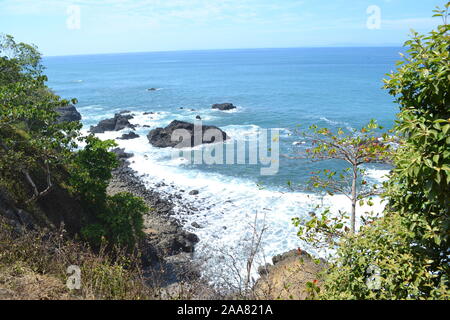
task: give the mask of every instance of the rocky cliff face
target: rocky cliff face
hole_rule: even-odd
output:
[[[34,203],[30,204],[21,204],[17,203],[13,195],[4,189],[0,189],[0,216],[4,217],[8,223],[18,230],[23,229],[34,229],[47,228],[51,229],[63,227],[71,234],[75,234],[79,232],[82,226],[82,221],[89,221],[89,217],[85,212],[79,200],[74,197],[64,188],[59,185],[55,184],[50,192],[45,196]],[[24,180],[21,185],[26,193],[28,186]]]
[[[308,298],[309,294],[307,290],[307,283],[311,282],[319,286],[321,285],[319,274],[326,266],[326,262],[323,260],[316,261],[310,254],[300,249],[295,249],[280,255],[274,256],[272,259],[273,265],[269,264],[258,269],[261,277],[257,282],[254,289],[255,294],[258,299],[264,299],[275,300],[279,299],[286,300],[304,300]]]

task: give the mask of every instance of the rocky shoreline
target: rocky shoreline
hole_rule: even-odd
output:
[[[200,277],[200,273],[192,258],[195,246],[199,239],[196,234],[185,231],[178,220],[172,217],[174,214],[174,204],[156,191],[148,189],[137,176],[135,171],[129,167],[129,162],[123,159],[132,155],[124,153],[120,148],[115,150],[121,160],[120,166],[112,172],[113,176],[108,187],[108,193],[111,195],[122,192],[128,192],[138,197],[142,198],[150,209],[144,218],[144,226],[145,238],[141,245],[143,265],[145,270],[153,281],[160,281],[163,287],[182,282],[187,283],[194,281]],[[159,279],[154,279],[157,273],[160,277]]]
[[[172,297],[180,297],[177,292],[188,290],[197,298],[209,299],[218,293],[200,278],[202,266],[192,258],[196,243],[200,240],[196,234],[184,230],[183,226],[186,222],[182,216],[196,214],[199,210],[192,201],[184,201],[185,196],[189,197],[199,195],[199,190],[186,191],[178,188],[174,185],[168,185],[163,181],[155,184],[151,187],[145,185],[139,174],[130,167],[130,160],[134,155],[124,149],[117,148],[113,150],[120,161],[120,166],[112,172],[113,176],[107,189],[110,195],[122,192],[127,192],[143,199],[147,205],[151,209],[145,217],[144,227],[145,237],[141,245],[142,259],[145,273],[151,285],[162,289]],[[306,298],[305,286],[308,281],[316,281],[316,276],[323,267],[324,261],[317,265],[309,254],[299,249],[295,249],[273,258],[273,264],[268,264],[259,268],[258,272],[261,277],[253,290],[259,296],[275,298],[280,297],[286,297],[287,293],[302,299]],[[90,131],[96,131],[98,127],[103,131],[119,131],[123,127],[117,128],[117,122],[130,129],[134,127],[127,121],[134,117],[127,111],[121,111],[112,119],[101,121],[97,127],[92,127]],[[172,128],[185,127],[192,129],[190,123],[175,121],[166,128],[157,128],[149,133],[149,141],[152,145],[151,132],[162,131]],[[286,284],[294,284],[294,291],[285,292]],[[190,225],[195,229],[203,227],[195,221]],[[166,136],[170,137],[169,131],[163,138],[154,140],[168,141]],[[171,192],[163,191],[161,187],[170,187]],[[103,124],[111,122],[110,128],[103,128]],[[287,275],[285,268],[296,271]],[[164,148],[172,145],[157,145]],[[224,138],[229,137],[223,131]]]

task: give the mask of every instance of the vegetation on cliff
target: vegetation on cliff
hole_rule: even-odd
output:
[[[395,136],[396,148],[392,151],[385,142],[391,138],[386,135],[381,139],[373,132],[380,127],[373,121],[359,132],[347,135],[340,131],[333,135],[330,130],[312,127],[314,148],[309,151],[315,159],[340,159],[351,165],[342,174],[329,170],[316,172],[311,184],[331,194],[346,194],[351,203],[350,220],[344,212],[339,218],[332,217],[329,210],[306,221],[295,219],[300,238],[316,243],[324,238],[336,248],[336,254],[319,268],[308,267],[308,277],[296,277],[297,284],[307,288],[296,291],[295,297],[329,299],[449,299],[450,253],[449,249],[450,223],[450,26],[447,22],[450,3],[435,13],[445,22],[428,35],[413,34],[413,38],[405,44],[408,48],[407,54],[385,81],[385,88],[395,97],[400,109],[395,127],[390,134]],[[47,87],[40,54],[34,46],[16,42],[11,36],[1,36],[0,41],[0,283],[7,285],[9,291],[0,291],[0,298],[5,294],[10,298],[75,298],[136,299],[151,298],[155,294],[144,284],[135,248],[143,236],[144,214],[149,210],[141,199],[127,193],[108,195],[107,188],[112,176],[111,171],[118,166],[118,159],[109,150],[115,146],[114,141],[101,141],[93,136],[81,137],[79,122],[59,121],[57,109],[68,105],[69,101],[60,98]],[[360,166],[365,163],[383,161],[388,158],[394,167],[384,187],[382,196],[387,205],[382,217],[366,217],[365,223],[358,229],[356,225],[356,203],[380,191],[368,187]],[[266,274],[257,290],[272,298],[289,298],[293,296],[286,288],[287,268],[298,271],[298,257],[294,255],[274,268],[282,275]],[[70,292],[64,285],[68,265],[78,265],[83,273],[83,291]],[[32,278],[44,279],[52,286],[21,296]],[[319,270],[324,269],[320,279],[314,279]],[[268,292],[272,285],[282,290]],[[305,254],[310,263],[315,263],[313,258]]]
[[[324,299],[449,299],[450,255],[449,247],[450,223],[450,86],[450,27],[447,23],[450,6],[450,1],[443,10],[437,10],[436,15],[443,18],[444,23],[427,35],[420,35],[414,32],[412,39],[405,44],[408,48],[407,55],[398,64],[398,69],[385,80],[385,87],[395,98],[401,109],[393,132],[397,138],[399,146],[393,154],[394,167],[388,181],[385,185],[383,197],[387,204],[383,217],[361,227],[357,234],[350,233],[342,234],[335,257],[330,261],[333,265],[324,273],[324,283],[318,297]]]
[[[0,41],[0,188],[12,200],[13,206],[29,213],[34,225],[58,227],[63,222],[71,232],[78,233],[93,245],[98,247],[103,241],[111,245],[120,245],[132,248],[142,236],[143,220],[142,215],[148,210],[140,199],[125,193],[113,196],[106,195],[106,188],[111,177],[111,172],[118,164],[115,154],[109,151],[115,144],[111,141],[101,141],[92,136],[82,137],[79,131],[82,125],[78,122],[59,122],[57,109],[70,103],[51,92],[46,85],[47,78],[43,73],[44,68],[41,63],[41,55],[34,46],[16,42],[11,36],[1,36]],[[60,203],[70,202],[79,209],[72,212],[72,216],[62,220],[55,211],[62,208],[51,207],[51,202],[55,200]],[[86,145],[81,149],[77,146],[81,143]]]

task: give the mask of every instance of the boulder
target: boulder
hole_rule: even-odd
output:
[[[164,253],[168,255],[174,255],[183,252],[191,253],[194,252],[195,245],[199,240],[198,236],[192,233],[185,231],[180,228],[178,228],[176,233],[172,233],[160,234],[160,238],[159,245]]]
[[[189,192],[189,195],[198,195],[199,193],[199,191],[197,190],[193,190]]]
[[[116,148],[110,151],[114,153],[115,153],[118,159],[121,160],[127,159],[133,157],[134,155],[133,153],[129,153],[125,152],[125,149],[121,148]]]
[[[57,121],[57,123],[68,122],[72,122],[79,121],[82,119],[81,115],[77,110],[74,105],[69,105],[65,106],[62,106],[55,109],[55,110],[59,115]]]
[[[135,129],[135,126],[128,121],[133,118],[133,116],[119,113],[116,113],[113,119],[108,119],[100,121],[97,126],[91,126],[90,131],[90,132],[95,133],[103,133],[107,131],[119,131],[126,128]]]
[[[125,140],[129,140],[139,138],[140,136],[135,133],[131,131],[131,132],[124,134],[119,138],[117,139]]]
[[[212,105],[212,109],[218,109],[216,110],[226,111],[234,109],[236,109],[236,105],[235,107],[232,103],[224,103],[220,104],[216,104]]]
[[[196,222],[192,222],[191,226],[195,228],[199,229],[203,228],[201,225]]]
[[[317,260],[305,251],[298,248],[272,258],[273,265],[266,264],[258,268],[258,272],[261,277],[256,283],[253,289],[256,299],[265,299],[272,300],[276,299],[287,300],[303,300],[311,298],[310,293],[307,289],[307,284],[314,281],[319,287],[323,284],[320,280],[320,275],[323,270],[327,268],[327,263],[321,259]]]
[[[217,127],[202,125],[200,130],[200,125],[197,130],[201,132],[201,139],[195,139],[194,132],[194,124],[182,121],[174,120],[166,128],[157,128],[150,131],[147,137],[151,145],[160,148],[175,147],[179,148],[192,147],[202,144],[207,144],[219,141],[224,141],[229,138],[226,133]],[[184,130],[190,134],[190,139],[185,141],[181,139],[177,141],[172,141],[172,135],[177,130]],[[209,130],[213,135],[212,139],[206,139],[203,134]],[[216,137],[214,137],[215,133]]]

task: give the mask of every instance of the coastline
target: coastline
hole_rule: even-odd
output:
[[[194,281],[198,281],[200,274],[198,267],[192,258],[195,246],[199,240],[198,236],[193,233],[185,231],[178,220],[173,217],[174,213],[173,209],[174,205],[169,199],[165,199],[162,195],[155,190],[147,188],[134,170],[129,167],[129,162],[122,158],[119,167],[112,172],[113,176],[107,190],[110,195],[122,192],[127,192],[143,199],[149,208],[149,212],[144,216],[144,230],[145,236],[141,244],[142,263],[146,279],[152,282],[149,285],[167,288],[179,286],[181,284],[188,284]]]
[[[213,299],[218,297],[225,299],[242,295],[241,288],[223,292],[217,291],[210,282],[218,279],[203,279],[201,272],[202,262],[194,259],[195,244],[200,240],[196,234],[184,230],[182,222],[175,217],[175,206],[179,207],[182,202],[178,197],[175,205],[170,198],[175,196],[161,193],[157,188],[146,186],[136,171],[130,168],[130,162],[125,158],[131,158],[132,154],[125,153],[123,149],[112,150],[117,154],[120,161],[119,167],[111,172],[113,176],[108,187],[108,193],[112,195],[121,192],[128,192],[143,199],[150,209],[145,218],[145,238],[141,245],[145,279],[149,286],[160,288],[160,297],[165,298]],[[245,294],[258,299],[276,298],[292,296],[304,298],[308,296],[305,288],[308,281],[315,281],[326,263],[322,258],[320,265],[316,264],[310,254],[298,248],[293,250],[289,250],[270,259],[271,263],[259,266],[257,273],[259,277]],[[180,208],[187,212],[197,210],[185,201],[185,208]],[[293,286],[294,291],[286,290],[286,285]]]

